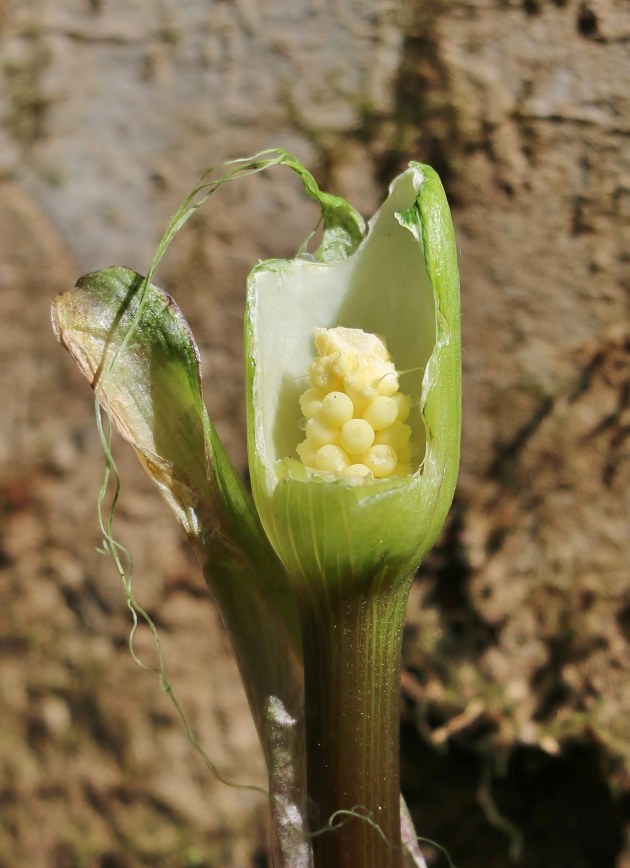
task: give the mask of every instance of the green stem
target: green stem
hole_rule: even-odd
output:
[[[301,609],[304,646],[308,816],[311,833],[324,829],[337,811],[360,813],[371,821],[342,814],[334,818],[335,829],[316,834],[312,839],[316,868],[400,868],[402,861],[400,822],[399,733],[399,703],[401,644],[408,588],[407,582],[391,582],[381,573],[367,593],[344,594],[337,588],[327,588],[326,593],[302,599]]]

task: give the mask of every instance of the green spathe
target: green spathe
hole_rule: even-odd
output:
[[[461,395],[458,270],[452,222],[442,185],[432,168],[414,163],[391,184],[388,198],[369,223],[367,233],[357,246],[347,245],[331,261],[325,214],[324,241],[314,260],[272,261],[259,264],[249,277],[245,326],[249,460],[254,498],[264,529],[290,576],[316,584],[365,584],[383,570],[409,576],[436,539],[452,500],[458,471]],[[420,410],[413,425],[415,442],[425,456],[414,475],[360,484],[328,480],[309,474],[294,457],[299,435],[299,398],[312,357],[314,328],[354,327],[383,336],[398,371],[407,371],[404,390],[419,396]]]

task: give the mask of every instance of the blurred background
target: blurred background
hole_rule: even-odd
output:
[[[167,219],[207,166],[275,145],[294,151],[327,190],[341,193],[369,217],[409,158],[431,163],[441,173],[452,205],[462,270],[465,386],[463,456],[459,489],[447,528],[414,584],[409,606],[401,700],[404,790],[420,833],[446,846],[458,868],[628,868],[630,864],[630,579],[628,563],[630,504],[630,6],[623,0],[154,0],[0,0],[0,868],[262,868],[267,865],[265,799],[218,783],[195,755],[154,675],[134,665],[127,646],[130,618],[113,564],[97,554],[96,497],[104,464],[94,425],[92,393],[51,333],[48,311],[52,298],[84,272],[117,263],[145,272]],[[126,447],[115,443],[124,483],[117,532],[134,554],[137,595],[158,623],[174,688],[210,757],[228,780],[265,785],[263,765],[225,633],[179,530]],[[276,171],[221,190],[177,239],[156,280],[176,296],[202,347],[207,403],[236,463],[244,470],[241,334],[245,275],[259,258],[292,256],[317,218],[288,171]],[[425,846],[430,868],[447,865],[435,847]],[[137,647],[150,656],[150,643],[141,631]]]

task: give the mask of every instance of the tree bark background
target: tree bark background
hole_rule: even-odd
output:
[[[369,216],[389,181],[412,158],[431,163],[441,172],[452,203],[461,257],[464,325],[465,419],[461,479],[455,506],[441,541],[420,572],[410,600],[403,687],[403,784],[420,833],[446,845],[459,868],[517,865],[627,868],[630,803],[630,620],[628,554],[630,455],[630,8],[625,0],[189,0],[57,0],[0,0],[0,732],[0,867],[263,866],[265,862],[264,800],[217,783],[202,768],[154,680],[129,659],[127,610],[111,565],[99,557],[94,504],[103,464],[93,422],[91,395],[51,335],[47,312],[51,297],[85,272],[117,262],[144,271],[170,213],[208,165],[278,144],[296,152],[326,188],[342,193]],[[209,409],[237,464],[244,469],[241,318],[245,275],[258,258],[292,255],[317,219],[293,180],[280,173],[223,189],[178,239],[157,281],[176,295],[201,345]],[[136,558],[137,594],[156,617],[166,648],[169,675],[206,749],[226,777],[246,783],[263,783],[262,763],[226,639],[193,562],[161,502],[122,445],[118,448],[124,485],[118,530]],[[438,851],[426,846],[431,866],[446,865]],[[150,659],[150,643],[141,633],[138,647]]]

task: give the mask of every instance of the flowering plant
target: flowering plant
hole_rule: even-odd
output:
[[[452,222],[441,184],[433,169],[415,162],[392,183],[386,201],[367,225],[345,200],[323,192],[295,156],[276,150],[230,164],[224,176],[206,175],[173,217],[146,278],[118,266],[85,276],[53,304],[53,327],[95,390],[97,399],[162,492],[199,556],[206,579],[229,630],[269,770],[274,859],[277,866],[399,868],[405,858],[422,865],[405,809],[401,815],[398,758],[398,702],[401,637],[407,596],[414,572],[439,533],[452,499],[458,470],[461,396],[458,274]],[[226,454],[203,403],[198,349],[175,300],[150,282],[163,253],[179,229],[221,184],[281,163],[294,170],[322,211],[322,241],[316,253],[258,263],[248,281],[245,320],[246,381],[251,497]],[[119,551],[107,520],[103,523],[105,544],[117,558]],[[110,470],[115,470],[99,414]]]

